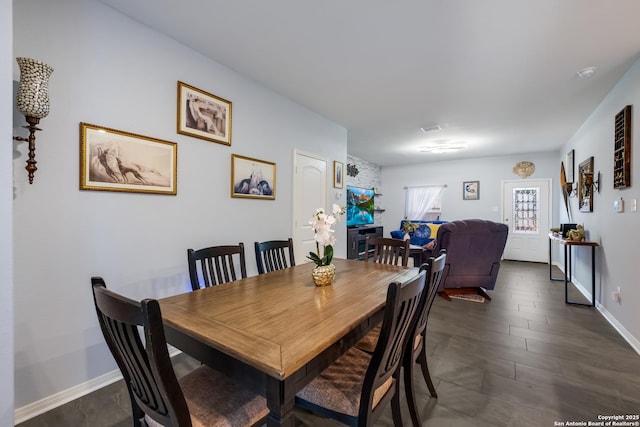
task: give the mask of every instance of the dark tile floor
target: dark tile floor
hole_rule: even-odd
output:
[[[496,289],[490,292],[493,300],[487,304],[456,300],[449,302],[437,297],[430,316],[428,341],[430,369],[439,395],[438,399],[431,398],[417,368],[417,392],[424,426],[442,427],[491,426],[557,426],[570,421],[597,421],[599,415],[636,415],[640,413],[640,357],[594,308],[565,305],[563,283],[548,281],[548,265],[505,261],[502,265]],[[128,397],[121,381],[18,425],[22,427],[122,427],[131,425]],[[300,411],[296,413],[299,426],[339,426],[335,422]],[[179,375],[196,366],[197,362],[182,354],[174,359]],[[392,420],[389,408],[375,426],[392,426]],[[571,299],[586,301],[578,292],[572,289]],[[406,426],[410,424],[406,404],[402,409]]]

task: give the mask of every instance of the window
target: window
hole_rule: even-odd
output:
[[[420,220],[434,220],[439,219],[442,208],[442,194],[446,186],[444,185],[429,185],[425,186],[405,187],[405,216],[407,219]]]

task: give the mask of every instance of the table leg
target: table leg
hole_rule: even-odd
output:
[[[549,238],[549,280],[554,281],[564,281],[564,278],[557,277],[553,277],[552,274],[552,240],[553,239]]]
[[[568,265],[569,265],[567,250],[568,246],[564,244],[564,279],[565,299],[565,303],[568,303],[568,279],[569,269]]]
[[[294,396],[287,396],[285,388],[285,382],[276,379],[272,377],[267,377],[266,391],[267,405],[270,411],[267,420],[267,424],[269,427],[274,426],[281,426],[294,427],[295,423],[295,416],[293,411],[294,407]]]
[[[592,261],[591,259],[592,267],[592,306],[595,307],[595,246],[592,246]]]

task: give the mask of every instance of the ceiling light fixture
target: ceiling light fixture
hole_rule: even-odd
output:
[[[592,66],[583,69],[577,72],[577,76],[582,79],[588,78],[592,76],[595,72],[596,68]]]
[[[420,146],[417,152],[426,153],[440,154],[453,152],[466,148],[466,144],[462,142],[439,141],[428,145]]]

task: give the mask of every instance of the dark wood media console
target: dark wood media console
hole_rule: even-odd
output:
[[[367,237],[383,237],[383,226],[362,226],[358,227],[351,227],[347,229],[347,259],[365,259],[365,243]]]

